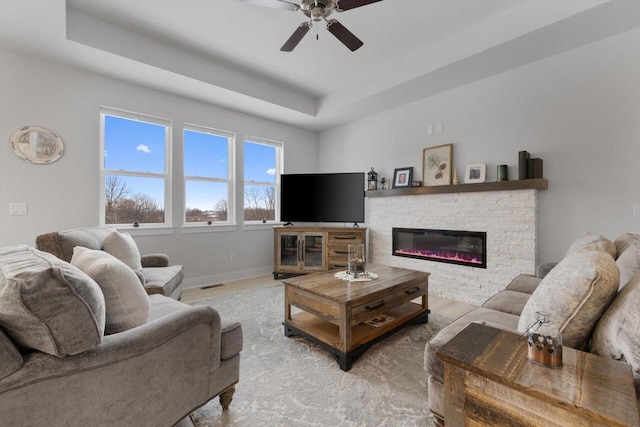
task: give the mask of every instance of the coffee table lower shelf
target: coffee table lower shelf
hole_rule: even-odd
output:
[[[388,310],[383,314],[395,318],[392,322],[380,327],[376,327],[363,323],[352,325],[350,350],[344,352],[340,350],[340,332],[338,326],[313,314],[303,311],[291,316],[290,320],[283,322],[285,337],[298,335],[320,346],[334,357],[343,371],[347,371],[351,369],[352,364],[370,348],[377,343],[407,326],[414,324],[427,323],[430,311],[419,304],[409,302]]]

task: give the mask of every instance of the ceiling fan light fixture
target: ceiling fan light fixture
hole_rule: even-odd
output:
[[[240,0],[247,2],[261,4],[265,6],[284,8],[295,11],[300,11],[311,20],[301,24],[294,32],[280,50],[286,52],[290,52],[296,47],[312,26],[312,22],[319,22],[323,20],[327,22],[326,28],[331,33],[342,43],[352,51],[359,49],[364,43],[335,19],[327,19],[334,11],[341,12],[353,9],[381,1],[383,0],[298,0],[295,2],[292,0]]]

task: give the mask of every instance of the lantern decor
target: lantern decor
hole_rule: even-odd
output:
[[[527,347],[528,345],[527,359],[535,363],[550,367],[562,367],[562,335],[560,331],[550,323],[550,314],[543,312],[536,312],[536,321],[530,326],[526,332],[527,336]]]
[[[377,190],[378,186],[378,182],[377,177],[378,179],[378,174],[375,172],[373,167],[371,167],[371,171],[367,173],[367,184],[368,182],[367,189],[370,190]]]

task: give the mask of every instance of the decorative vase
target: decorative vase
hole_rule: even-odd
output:
[[[536,322],[528,329],[527,336],[527,343],[528,347],[527,358],[532,362],[551,367],[562,367],[562,334],[557,328],[551,325],[550,321],[551,315],[544,312],[536,312]]]
[[[497,181],[508,181],[508,166],[506,165],[498,165],[497,168]]]
[[[460,181],[457,169],[454,169],[453,181],[453,185],[457,185],[461,182]]]
[[[356,278],[358,278],[359,274],[364,274],[365,268],[364,244],[349,244],[348,247],[348,268],[347,273],[352,275]]]

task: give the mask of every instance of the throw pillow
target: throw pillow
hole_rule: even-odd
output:
[[[121,233],[116,230],[114,230],[105,237],[103,244],[103,250],[112,255],[135,271],[138,276],[141,276],[142,269],[140,253],[135,242],[129,233]]]
[[[620,236],[614,241],[617,251],[617,256],[620,257],[625,251],[629,247],[635,244],[640,244],[640,234],[625,233]]]
[[[640,242],[639,242],[625,248],[625,249],[616,261],[620,271],[620,279],[619,290],[623,288],[636,273],[640,272]]]
[[[611,256],[601,251],[577,251],[563,259],[540,283],[527,302],[521,313],[518,325],[518,331],[524,332],[536,321],[536,311],[548,312],[551,316],[551,324],[562,332],[564,345],[578,349],[584,349],[588,343],[592,331],[595,324],[616,294],[619,282],[619,273],[617,265]]]
[[[615,259],[617,251],[615,245],[609,240],[599,235],[592,233],[586,233],[573,242],[565,255],[565,257],[576,251],[585,249],[588,250],[597,250],[606,252]]]
[[[112,334],[124,331],[141,325],[147,322],[149,318],[150,305],[146,292],[133,271],[126,265],[111,255],[103,251],[89,249],[82,247],[75,247],[71,263],[87,274],[98,283],[104,295],[106,313],[105,334]]]
[[[77,354],[92,348],[102,341],[105,323],[104,298],[99,286],[88,276],[75,267],[50,254],[25,245],[19,245],[0,249],[0,325],[6,334],[17,344],[25,348],[34,349],[59,357]]]
[[[592,353],[622,361],[631,364],[634,374],[636,386],[640,391],[640,333],[640,309],[640,273],[637,273],[620,292],[602,316],[594,330],[591,348]]]

